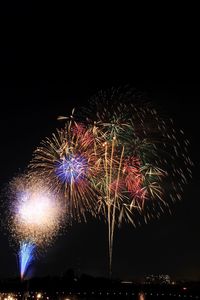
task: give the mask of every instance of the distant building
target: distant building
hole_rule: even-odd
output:
[[[171,283],[171,279],[169,275],[163,274],[159,274],[161,275],[149,275],[145,277],[145,282],[143,283],[148,284],[169,284]]]
[[[133,282],[131,281],[121,281],[121,284],[133,284]]]

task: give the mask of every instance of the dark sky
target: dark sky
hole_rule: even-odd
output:
[[[124,278],[133,278],[148,273],[167,273],[177,278],[200,279],[200,243],[199,232],[200,226],[199,160],[200,147],[199,138],[199,107],[198,103],[200,94],[198,85],[173,81],[165,81],[161,83],[152,80],[140,81],[130,79],[126,80],[68,80],[7,80],[0,80],[0,183],[2,188],[14,175],[25,169],[31,158],[32,152],[43,138],[50,135],[59,124],[56,119],[58,115],[67,115],[73,107],[85,103],[87,99],[99,90],[128,83],[132,86],[145,93],[171,117],[175,120],[176,125],[184,130],[191,143],[191,156],[195,164],[193,178],[191,182],[185,189],[183,200],[174,206],[172,216],[165,215],[159,220],[153,221],[148,225],[135,229],[125,224],[117,232],[114,245],[113,276]],[[35,265],[34,275],[60,274],[71,267],[90,274],[98,276],[107,274],[107,242],[106,229],[104,224],[91,219],[87,224],[76,224],[67,230],[66,234],[58,239],[52,247],[48,249],[47,254],[41,257]],[[16,250],[10,247],[7,235],[6,237],[1,229],[0,238],[0,277],[14,276],[18,273],[15,255]]]

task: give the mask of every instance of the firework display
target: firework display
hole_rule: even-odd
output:
[[[116,226],[120,225],[123,221],[131,223],[135,226],[143,221],[147,223],[151,218],[159,218],[164,211],[170,211],[171,204],[182,197],[183,187],[191,176],[192,163],[188,155],[189,142],[184,137],[183,131],[176,131],[172,120],[161,115],[148,103],[141,101],[141,95],[131,91],[125,93],[114,89],[98,93],[90,102],[88,107],[80,110],[76,115],[73,109],[71,117],[58,117],[66,123],[62,129],[57,129],[52,137],[44,139],[34,153],[28,169],[28,176],[16,178],[12,183],[12,233],[21,244],[20,256],[21,260],[21,269],[23,275],[32,256],[34,245],[41,246],[45,243],[51,243],[59,231],[64,211],[67,224],[71,220],[86,220],[88,212],[94,216],[102,216],[108,225],[109,263],[110,275],[112,268],[113,241]]]
[[[170,203],[181,198],[183,187],[191,173],[191,162],[187,153],[188,141],[183,138],[183,132],[175,132],[172,120],[160,117],[154,108],[147,104],[142,104],[135,100],[136,96],[130,92],[122,93],[117,90],[111,90],[107,92],[102,92],[96,95],[90,103],[90,107],[84,110],[84,119],[79,113],[79,121],[75,122],[74,110],[70,118],[59,117],[66,120],[66,125],[49,139],[44,140],[41,146],[37,148],[30,166],[31,172],[43,177],[47,178],[49,184],[53,190],[61,192],[65,200],[66,212],[73,219],[80,218],[88,211],[95,215],[104,215],[108,225],[108,231],[110,266],[111,271],[113,240],[115,226],[121,224],[123,220],[130,222],[135,225],[143,220],[146,222],[153,217],[159,217],[166,208],[170,211]]]

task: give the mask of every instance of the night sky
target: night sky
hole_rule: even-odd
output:
[[[44,137],[49,136],[60,124],[56,119],[58,115],[68,115],[72,108],[85,104],[87,99],[99,90],[110,87],[128,84],[147,94],[154,103],[162,108],[166,115],[173,118],[177,127],[182,128],[191,143],[191,157],[195,164],[193,171],[193,179],[185,188],[183,200],[173,206],[173,216],[166,214],[159,220],[155,220],[146,225],[135,229],[129,225],[123,225],[121,229],[117,231],[114,244],[113,271],[113,276],[128,279],[151,273],[166,273],[175,278],[182,278],[200,280],[200,244],[199,231],[200,227],[199,156],[200,151],[199,134],[199,110],[198,103],[200,94],[198,84],[178,83],[174,81],[167,81],[160,83],[152,81],[122,80],[111,80],[41,80],[0,80],[0,87],[0,178],[1,190],[14,175],[24,171],[31,158],[33,151]],[[108,264],[106,227],[104,223],[90,218],[87,223],[75,224],[67,230],[65,235],[59,237],[51,248],[47,249],[47,253],[40,258],[35,265],[34,276],[53,274],[59,275],[71,267],[81,273],[88,273],[95,276],[106,276]],[[0,238],[0,277],[16,276],[18,271],[15,254],[17,250],[10,247],[7,237],[1,229]]]

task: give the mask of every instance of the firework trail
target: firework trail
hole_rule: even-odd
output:
[[[21,242],[20,245],[20,249],[18,254],[20,270],[21,280],[23,280],[26,275],[27,272],[29,267],[33,261],[34,260],[34,256],[35,246],[33,243],[29,242]]]

